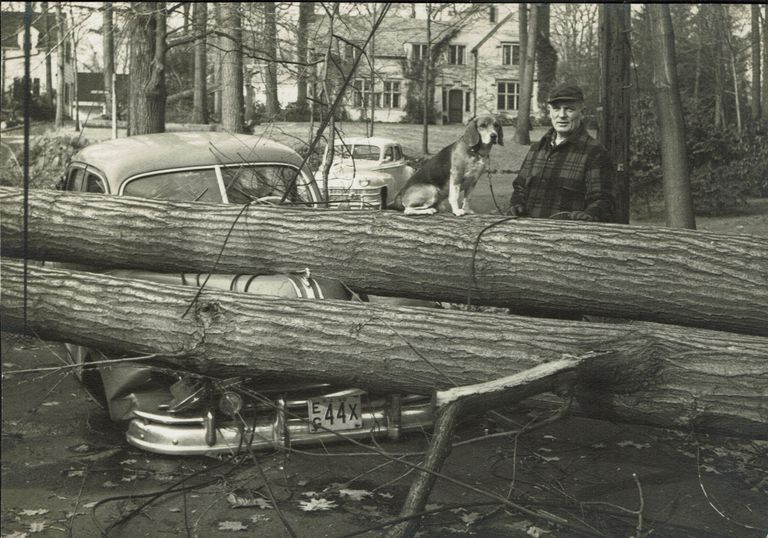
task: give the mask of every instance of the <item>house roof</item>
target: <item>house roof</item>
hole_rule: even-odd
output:
[[[406,51],[405,45],[411,43],[426,43],[427,39],[426,21],[421,19],[387,16],[375,35],[375,56],[380,57],[387,57],[406,58]],[[350,41],[362,45],[367,38],[372,26],[372,21],[370,17],[356,16],[343,16],[336,19],[334,26],[334,33],[341,36]],[[314,20],[310,26],[310,39],[323,44],[327,43],[329,29],[329,18],[325,16],[315,16]],[[450,31],[450,25],[433,20],[431,27],[432,40],[438,39]]]
[[[24,13],[13,11],[2,11],[0,18],[0,44],[3,49],[13,49],[20,50],[19,41],[19,35],[24,31]],[[48,48],[40,45],[45,45],[45,20],[43,14],[39,13],[33,13],[32,26],[39,32],[38,36],[37,43],[32,43],[32,48]],[[57,28],[56,15],[48,13],[48,20],[49,26],[52,36],[56,36]]]
[[[489,39],[511,18],[515,15],[517,15],[517,12],[512,11],[504,17],[471,49],[473,53],[480,49],[485,43]]]

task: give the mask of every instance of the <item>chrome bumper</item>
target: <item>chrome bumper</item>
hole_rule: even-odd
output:
[[[382,209],[382,186],[375,187],[353,188],[329,188],[329,205],[331,208],[344,209],[352,209],[365,210]]]
[[[129,443],[148,452],[173,455],[208,455],[236,453],[250,448],[255,450],[335,442],[350,438],[361,439],[373,436],[396,440],[404,432],[431,428],[433,424],[433,406],[431,402],[400,406],[399,397],[389,399],[386,409],[362,412],[363,427],[354,430],[311,432],[307,419],[287,418],[284,408],[277,407],[271,421],[266,419],[239,425],[230,420],[218,424],[212,413],[199,417],[178,417],[135,410],[126,435]]]

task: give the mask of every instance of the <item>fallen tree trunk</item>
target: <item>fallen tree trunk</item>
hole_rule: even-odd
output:
[[[765,238],[647,227],[523,219],[500,221],[499,217],[438,215],[428,218],[406,217],[395,212],[303,211],[251,206],[241,214],[241,207],[216,204],[191,204],[37,190],[29,195],[29,258],[165,271],[190,271],[258,274],[310,269],[313,274],[341,280],[358,292],[446,301],[505,306],[592,314],[768,335],[768,243]],[[0,228],[3,255],[22,257],[22,191],[0,186]]]
[[[566,355],[599,354],[576,373],[576,397],[583,412],[594,417],[756,437],[768,436],[768,338],[648,323],[608,324],[563,321],[435,309],[394,307],[356,302],[293,300],[205,290],[187,316],[182,318],[197,290],[193,287],[167,286],[100,275],[28,267],[28,327],[44,338],[139,354],[154,353],[182,367],[222,375],[237,370],[321,380],[368,389],[423,393],[505,377]],[[3,259],[2,264],[3,284],[0,311],[4,330],[19,330],[23,322],[23,268],[19,262]]]

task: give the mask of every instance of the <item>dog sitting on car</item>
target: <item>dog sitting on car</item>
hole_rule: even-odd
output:
[[[405,215],[432,214],[449,210],[457,216],[473,213],[469,206],[470,197],[478,180],[488,166],[490,150],[494,144],[503,145],[503,128],[495,117],[484,114],[469,121],[461,138],[443,149],[429,160],[413,174],[398,194],[390,208],[404,211]]]

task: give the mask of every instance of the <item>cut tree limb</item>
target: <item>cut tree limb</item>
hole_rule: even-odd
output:
[[[593,417],[763,438],[768,437],[768,338],[648,323],[610,324],[564,321],[436,309],[395,307],[355,302],[293,300],[205,290],[187,317],[181,318],[198,290],[194,287],[173,287],[88,273],[67,272],[29,266],[27,282],[29,327],[43,338],[66,341],[139,355],[156,353],[179,367],[223,375],[232,370],[322,380],[365,389],[425,393],[509,376],[564,355],[582,355],[591,351],[602,353],[576,374],[575,397],[583,413]],[[0,309],[4,331],[23,329],[23,265],[3,258]]]
[[[252,206],[243,211],[237,206],[168,202],[38,190],[29,194],[29,257],[34,258],[174,272],[271,273],[308,269],[316,275],[339,279],[358,292],[456,302],[539,309],[600,315],[754,334],[768,335],[768,240],[761,237],[635,226],[522,219],[514,220],[478,215],[459,217],[439,214],[428,218],[406,217],[398,213],[282,209]],[[21,257],[22,247],[23,194],[20,190],[0,186],[0,220],[3,255]]]

